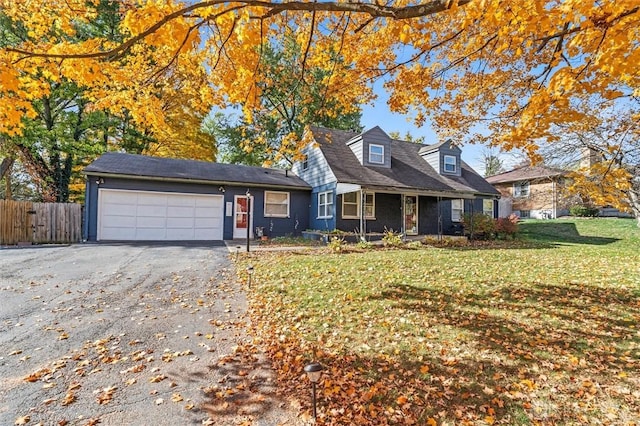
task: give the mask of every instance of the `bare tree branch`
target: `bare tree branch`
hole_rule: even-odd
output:
[[[279,3],[275,1],[253,0],[241,0],[233,3],[239,4],[228,9],[225,13],[235,9],[246,7],[261,7],[269,10],[261,17],[264,19],[288,11],[307,11],[348,12],[366,14],[374,18],[389,18],[398,20],[411,19],[439,13],[450,9],[457,2],[453,0],[431,0],[418,5],[398,7],[361,2],[357,1],[346,3],[332,1],[328,2],[313,2],[295,1]],[[127,51],[134,45],[172,21],[199,9],[228,3],[228,0],[208,0],[195,3],[167,15],[144,31],[129,39],[112,49],[99,52],[69,53],[52,53],[31,51],[18,48],[6,47],[7,51],[31,57],[71,59],[79,59],[98,58],[113,59],[118,57]],[[458,7],[466,5],[474,0],[457,0]]]

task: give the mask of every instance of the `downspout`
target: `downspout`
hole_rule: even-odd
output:
[[[89,216],[91,196],[91,187],[89,177],[88,175],[85,175],[85,195],[86,193],[85,200],[84,218],[83,231],[83,242],[88,241],[89,225]],[[96,210],[97,212],[97,205]]]

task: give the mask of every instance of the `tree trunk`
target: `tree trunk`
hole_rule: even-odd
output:
[[[628,197],[630,206],[633,213],[637,221],[637,225],[640,229],[640,177],[636,177],[634,180],[634,184],[632,188],[628,192]]]
[[[11,176],[12,167],[14,163],[15,159],[10,157],[5,157],[0,164],[0,181],[4,176],[5,180],[5,200],[12,200],[12,190],[11,186],[12,186]]]

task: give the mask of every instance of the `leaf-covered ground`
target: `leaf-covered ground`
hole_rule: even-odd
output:
[[[354,424],[418,424],[422,425],[499,424],[519,425],[582,424],[636,425],[640,414],[640,231],[631,220],[616,219],[532,222],[521,225],[520,237],[516,241],[453,247],[424,247],[420,249],[375,250],[337,254],[321,251],[301,253],[260,253],[241,260],[242,267],[251,262],[255,268],[250,297],[255,330],[267,345],[285,392],[300,399],[304,409],[309,411],[309,385],[301,372],[304,365],[314,359],[327,366],[319,390],[318,423],[331,425]]]

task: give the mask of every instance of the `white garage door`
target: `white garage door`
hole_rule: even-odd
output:
[[[188,240],[223,240],[223,196],[194,194],[120,190],[99,189],[98,222],[97,240],[177,241]]]

